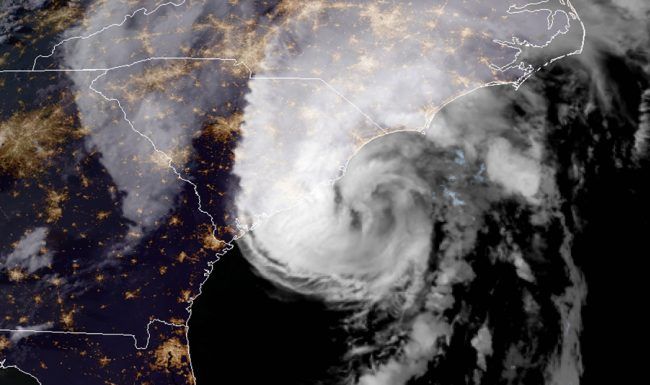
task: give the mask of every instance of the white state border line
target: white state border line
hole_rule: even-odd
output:
[[[189,326],[186,324],[174,324],[158,319],[154,319],[149,321],[146,327],[146,332],[147,336],[144,345],[139,346],[138,341],[136,336],[132,334],[120,333],[105,333],[91,332],[57,331],[18,329],[0,329],[0,333],[5,333],[16,334],[25,333],[29,335],[36,334],[71,335],[79,336],[104,337],[123,337],[130,338],[133,340],[136,351],[148,349],[151,338],[150,326],[155,323],[160,323],[170,327],[174,327],[179,328],[183,327],[186,331],[185,335],[187,343],[188,357],[190,353],[189,338]],[[34,375],[21,369],[21,368],[16,365],[5,366],[6,358],[1,360],[0,361],[0,369],[13,368],[35,379],[39,385],[42,385],[41,381]],[[196,379],[190,358],[190,368],[193,378],[196,384]]]
[[[174,56],[155,56],[138,60],[131,63],[116,66],[108,68],[92,68],[70,69],[34,69],[30,70],[24,69],[10,69],[0,70],[0,74],[5,73],[45,73],[104,72],[91,82],[91,90],[103,96],[96,90],[92,88],[92,83],[104,76],[111,71],[131,67],[138,64],[156,60],[202,61],[232,61],[234,66],[242,65],[249,73],[248,80],[284,80],[315,81],[320,82],[341,98],[372,123],[380,131],[387,133],[387,130],[374,120],[360,108],[332,85],[322,78],[318,77],[290,77],[280,76],[274,77],[260,76],[256,76],[248,65],[233,58],[206,57]],[[107,101],[119,101],[116,99],[107,99]]]
[[[82,35],[70,37],[61,41],[54,45],[49,55],[39,55],[33,60],[32,70],[36,69],[37,62],[39,58],[49,58],[53,56],[58,47],[67,42],[75,40],[85,40],[93,37],[109,29],[122,26],[130,19],[134,18],[138,13],[142,12],[144,16],[148,16],[156,12],[163,7],[171,5],[175,7],[179,7],[185,4],[186,0],[181,0],[178,4],[171,1],[160,4],[150,11],[146,7],[142,7],[129,14],[125,15],[120,23],[116,23],[105,26],[98,30],[88,35]]]
[[[42,384],[38,378],[32,374],[21,369],[16,365],[5,365],[6,361],[6,359],[2,359],[1,361],[0,359],[0,370],[3,369],[14,369],[32,378],[40,385],[42,385]]]
[[[566,6],[570,12],[568,15],[570,19],[578,22],[582,30],[582,34],[580,47],[573,51],[550,59],[536,68],[531,70],[520,77],[512,81],[498,81],[490,82],[461,93],[445,102],[442,103],[426,121],[424,128],[420,131],[423,135],[430,126],[437,113],[456,100],[480,89],[496,86],[505,85],[513,86],[515,90],[519,89],[524,82],[534,74],[556,61],[570,56],[579,55],[583,53],[586,37],[586,28],[579,15],[573,6],[570,0],[558,0],[560,4]],[[524,49],[508,45],[508,47],[516,50],[515,57],[511,62],[501,67],[489,65],[492,69],[500,72],[504,72],[509,69],[513,68],[513,64],[516,63]],[[512,4],[505,13],[520,13],[522,8],[547,3],[551,0],[542,0],[537,2],[525,4],[518,7]],[[568,32],[561,34],[564,35],[569,32],[572,27],[570,20]],[[494,42],[499,44],[499,41],[495,38]],[[549,45],[552,40],[545,45]],[[516,12],[512,12],[513,8]],[[544,46],[536,48],[544,48]]]
[[[556,0],[561,5],[567,7],[568,11],[558,9],[542,8],[531,10],[525,8],[543,4],[547,4],[552,0],[544,0],[519,6],[515,5],[511,5],[505,13],[512,15],[524,13],[535,13],[547,11],[549,15],[547,18],[547,30],[550,30],[553,21],[556,13],[561,12],[567,16],[567,21],[566,30],[561,29],[555,32],[548,41],[541,45],[533,44],[525,40],[520,40],[516,37],[512,37],[510,42],[496,39],[493,40],[494,43],[516,50],[515,58],[510,62],[500,67],[493,65],[489,65],[492,69],[504,72],[513,68],[518,68],[524,71],[524,75],[517,79],[512,83],[516,91],[532,75],[557,60],[574,55],[581,54],[583,50],[586,36],[586,29],[583,23],[575,9],[569,0]],[[580,24],[582,31],[581,43],[579,48],[573,51],[551,59],[536,68],[529,64],[527,68],[522,61],[515,65],[524,49],[519,47],[528,47],[540,49],[547,47],[560,35],[566,35],[572,30],[572,21],[577,20]]]
[[[0,329],[0,333],[6,333],[17,334],[24,333],[29,335],[36,334],[61,334],[83,336],[96,336],[119,337],[125,337],[133,339],[135,348],[138,350],[146,350],[149,345],[151,337],[150,330],[150,326],[155,323],[160,323],[170,327],[186,327],[186,324],[175,324],[158,319],[154,319],[148,322],[146,329],[147,336],[144,344],[138,344],[137,336],[133,334],[123,333],[108,333],[92,332],[70,331],[37,330],[23,329]]]
[[[88,35],[71,37],[63,40],[56,44],[48,55],[38,55],[34,60],[31,70],[17,69],[0,70],[0,74],[6,73],[103,72],[91,81],[90,89],[106,100],[117,102],[125,120],[133,131],[150,142],[156,152],[164,156],[169,166],[179,179],[191,185],[198,200],[198,211],[209,217],[213,228],[212,235],[218,242],[224,242],[223,250],[215,254],[216,260],[207,262],[209,269],[204,269],[205,280],[200,284],[198,294],[190,300],[187,309],[188,315],[185,323],[180,325],[171,323],[158,319],[154,319],[148,322],[146,329],[147,336],[145,345],[139,347],[136,335],[127,333],[115,333],[33,330],[23,329],[0,329],[0,332],[9,333],[50,334],[63,334],[87,336],[106,336],[125,337],[133,339],[136,350],[144,350],[148,348],[151,336],[149,327],[156,322],[173,327],[184,327],[188,352],[190,355],[189,332],[189,323],[192,313],[192,306],[194,302],[202,293],[202,288],[211,273],[215,263],[224,255],[234,247],[233,243],[246,233],[239,228],[240,233],[236,235],[228,242],[221,241],[216,236],[216,228],[213,216],[201,208],[201,198],[198,192],[198,186],[182,176],[172,164],[172,158],[164,152],[158,149],[153,140],[135,128],[118,99],[106,97],[103,93],[93,88],[94,82],[106,75],[112,70],[130,67],[139,63],[155,60],[194,60],[217,61],[232,61],[237,65],[243,65],[249,72],[248,80],[286,80],[319,81],[348,103],[385,134],[389,133],[368,115],[324,79],[316,77],[261,77],[253,76],[252,70],[244,63],[232,58],[169,57],[151,57],[128,64],[107,68],[57,69],[36,69],[38,58],[48,58],[54,55],[57,48],[67,42],[74,40],[84,40],[97,35],[111,28],[121,26],[141,12],[147,16],[153,14],[161,8],[170,5],[180,8],[187,0],[182,0],[178,3],[170,2],[161,4],[149,12],[146,7],[140,8],[125,16],[121,23],[117,23],[106,26]],[[577,12],[569,0],[558,0],[562,4],[567,6],[582,26],[582,41],[579,49],[552,59],[515,81],[500,81],[488,83],[462,93],[442,104],[426,122],[421,132],[425,132],[439,111],[452,102],[477,90],[488,87],[500,85],[512,85],[517,89],[534,73],[538,71],[557,60],[573,55],[581,54],[583,50],[586,36],[586,29]],[[23,371],[15,365],[5,366],[6,359],[0,362],[0,368],[14,368],[32,377],[40,384],[40,380],[31,374]],[[508,9],[508,13],[514,8],[517,12],[528,6],[549,2],[544,0],[537,3],[526,4],[519,7],[513,5]],[[193,379],[196,381],[191,357],[189,361]],[[245,231],[254,230],[255,223]],[[513,60],[518,59],[521,48]],[[264,213],[257,217],[263,217],[269,215]],[[502,72],[507,69],[496,68]],[[347,167],[343,166],[342,171]]]
[[[200,283],[197,295],[191,298],[186,309],[188,313],[185,324],[174,324],[158,319],[151,320],[146,326],[147,339],[144,345],[139,345],[136,335],[127,333],[78,332],[72,331],[16,329],[0,329],[0,333],[54,334],[61,335],[126,337],[133,339],[136,350],[146,350],[149,345],[151,335],[150,330],[151,325],[156,322],[173,327],[184,327],[188,356],[190,355],[189,331],[189,323],[192,313],[193,302],[202,294],[202,289],[213,270],[215,264],[224,255],[234,247],[233,243],[248,231],[252,230],[254,226],[245,230],[238,228],[239,233],[227,242],[218,239],[216,235],[217,229],[213,215],[202,208],[202,200],[198,190],[198,185],[183,176],[173,164],[173,159],[166,153],[158,148],[154,141],[148,136],[136,128],[134,124],[129,118],[119,99],[115,98],[110,98],[94,87],[95,82],[105,76],[111,71],[131,67],[135,65],[156,60],[201,61],[231,61],[234,66],[241,65],[247,69],[249,80],[264,80],[315,81],[323,84],[359,112],[384,134],[388,132],[356,105],[325,80],[317,77],[260,77],[254,76],[252,70],[244,63],[232,58],[204,57],[151,57],[130,63],[109,68],[57,69],[24,70],[16,69],[0,70],[0,74],[5,73],[36,73],[101,72],[98,76],[92,79],[89,86],[90,90],[102,97],[105,101],[116,102],[123,116],[123,120],[128,124],[131,130],[149,142],[155,152],[163,156],[167,162],[167,166],[171,169],[178,179],[191,185],[197,199],[198,211],[207,216],[212,226],[211,236],[218,242],[223,244],[223,249],[215,255],[215,259],[207,262],[208,269],[204,269],[205,279]],[[189,363],[193,379],[196,381],[191,357]],[[27,374],[36,379],[40,385],[40,380],[34,376],[14,366],[18,370]],[[267,214],[260,214],[261,218]]]

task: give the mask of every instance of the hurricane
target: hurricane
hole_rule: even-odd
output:
[[[274,209],[260,217],[238,242],[245,256],[261,276],[283,290],[323,301],[330,309],[344,309],[350,313],[338,326],[347,333],[348,351],[337,381],[360,385],[440,383],[463,381],[470,383],[513,383],[524,377],[529,383],[578,384],[583,372],[581,347],[582,311],[588,292],[588,285],[573,253],[575,236],[580,237],[586,219],[569,203],[587,189],[590,158],[576,148],[568,149],[561,144],[578,131],[588,137],[608,128],[605,119],[626,119],[627,110],[617,107],[615,86],[618,81],[607,73],[605,64],[634,51],[638,56],[625,60],[628,74],[642,80],[646,64],[647,23],[643,19],[646,5],[601,2],[590,8],[578,1],[577,10],[587,25],[602,23],[606,11],[627,16],[630,25],[614,24],[588,35],[580,55],[555,62],[550,69],[536,74],[519,87],[494,86],[478,89],[442,107],[425,127],[397,125],[360,146],[343,166],[336,153],[323,152],[303,136],[276,135],[264,142],[245,133],[260,122],[259,105],[283,103],[287,92],[265,99],[253,89],[239,151],[242,161],[234,166],[243,187],[236,206],[242,218],[253,218],[259,202],[251,199],[247,187],[270,181],[271,175],[251,171],[249,149],[267,143],[265,159],[273,158],[276,145],[279,159],[293,159],[307,171],[328,168],[341,173],[305,186],[307,178],[288,188],[265,190],[261,203]],[[388,105],[415,97],[407,87],[369,97],[378,105]],[[325,130],[333,124],[346,130],[363,130],[363,119],[351,119],[343,110],[319,128]],[[627,147],[642,148],[639,130],[625,142]],[[604,117],[600,123],[582,119],[581,114]],[[395,119],[386,109],[386,116],[379,113],[382,125]],[[282,130],[282,119],[274,118],[267,123]],[[639,158],[630,153],[622,161],[632,164]],[[643,126],[643,116],[633,118],[635,127]],[[639,100],[629,108],[644,110]],[[347,146],[347,139],[337,136],[336,140]],[[302,54],[299,65],[309,58]],[[402,86],[411,79],[401,78]]]

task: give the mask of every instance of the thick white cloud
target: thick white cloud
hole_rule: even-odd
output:
[[[373,143],[350,162],[346,174],[334,184],[324,184],[290,209],[279,212],[258,225],[251,236],[244,239],[253,249],[268,253],[270,258],[277,260],[288,276],[321,277],[326,280],[337,280],[353,292],[360,288],[363,297],[380,298],[408,272],[417,277],[424,272],[430,251],[432,227],[430,202],[433,190],[427,181],[423,180],[409,161],[422,155],[426,145],[411,139],[402,144],[386,136]],[[336,286],[319,293],[327,297],[345,295],[345,291]],[[262,270],[267,269],[265,258],[253,258]]]
[[[237,203],[244,225],[252,225],[259,214],[268,215],[244,241],[247,256],[266,277],[298,291],[312,291],[330,300],[366,299],[371,302],[387,298],[395,286],[406,296],[402,309],[407,309],[424,289],[424,276],[432,249],[433,217],[444,222],[441,237],[436,285],[427,295],[427,311],[441,311],[451,306],[450,284],[472,280],[474,272],[462,258],[472,247],[481,224],[479,219],[490,201],[502,196],[490,183],[499,183],[506,192],[520,194],[534,202],[543,180],[534,122],[516,127],[499,113],[509,102],[487,92],[457,100],[428,127],[424,125],[444,103],[468,90],[496,81],[513,81],[523,74],[521,68],[513,67],[509,73],[497,73],[489,64],[505,65],[513,60],[513,49],[482,44],[497,38],[509,40],[514,34],[534,43],[543,43],[566,24],[546,29],[546,14],[537,15],[532,25],[528,14],[504,15],[506,8],[476,7],[469,9],[462,3],[450,3],[445,12],[462,16],[454,19],[425,1],[389,9],[359,9],[348,13],[345,8],[313,11],[314,6],[291,12],[281,31],[267,42],[266,58],[249,84],[242,139],[236,154],[235,172],[242,183]],[[93,128],[87,147],[103,152],[101,160],[120,190],[125,191],[124,215],[146,229],[168,211],[179,186],[173,183],[160,184],[160,173],[149,165],[129,162],[131,156],[146,158],[153,150],[125,126],[113,123],[123,117],[96,98],[82,98],[78,101],[83,122]],[[362,376],[362,385],[401,384],[423,373],[436,348],[437,339],[451,334],[450,325],[430,313],[422,313],[408,323],[408,337],[398,356]],[[77,41],[66,48],[65,64],[76,67],[107,67],[135,60],[146,53],[141,42],[129,39],[134,30],[116,29],[100,36],[99,44]],[[193,24],[201,12],[200,5],[179,13],[161,12],[152,24],[141,18],[129,24],[137,31],[149,26],[156,55],[178,56],[180,47],[194,39],[190,29],[167,38],[154,36],[161,31]],[[466,180],[485,181],[481,170],[462,176],[442,160],[420,158],[429,140],[440,146],[463,148],[465,162],[474,165],[485,161],[488,187],[468,188]],[[362,145],[385,131],[419,130],[429,128],[418,144],[408,142],[399,146],[381,146],[375,153]],[[154,141],[166,149],[171,142],[188,143],[180,121],[190,117],[179,114],[166,131],[156,127],[146,128]],[[138,100],[129,110],[134,121],[143,121],[143,116],[168,107],[161,102],[155,107]],[[416,165],[426,163],[442,165],[425,176],[415,171]],[[87,89],[90,79],[85,75],[72,76],[79,89]],[[358,159],[350,161],[344,176],[332,185],[352,155],[359,150]],[[279,76],[311,79],[268,79]],[[573,52],[575,46],[553,52]],[[467,122],[468,115],[482,118]],[[536,96],[523,94],[530,102]]]
[[[547,26],[547,11],[508,13],[508,6],[471,6],[461,3],[415,1],[407,3],[356,3],[345,5],[325,2],[306,7],[288,7],[288,19],[277,32],[269,37],[262,69],[251,82],[242,140],[237,150],[234,171],[241,179],[242,190],[237,202],[244,223],[249,226],[258,215],[270,215],[288,208],[319,185],[339,176],[340,170],[362,145],[383,132],[433,130],[438,138],[451,144],[459,133],[453,126],[426,127],[433,115],[446,103],[464,93],[488,84],[514,82],[529,73],[516,65],[502,73],[490,66],[506,67],[517,60],[517,49],[496,44],[493,39],[510,41],[514,36],[532,44],[543,45],[560,30],[567,28],[558,16],[557,25]],[[570,38],[566,46],[550,53],[540,49],[539,56],[567,54],[581,47],[582,26],[574,20],[570,29],[578,35]],[[571,11],[563,2],[552,2],[544,6]],[[478,126],[475,131],[478,136],[490,127]],[[280,77],[293,80],[261,80]]]
[[[487,174],[490,179],[500,184],[509,192],[518,193],[532,200],[539,189],[541,178],[541,168],[538,161],[515,149],[506,139],[500,138],[492,140],[489,146],[486,158]]]
[[[487,326],[488,325],[483,325],[479,330],[475,337],[471,339],[471,344],[475,349],[477,353],[477,366],[482,369],[486,371],[486,356],[490,356],[493,352],[492,345],[492,336]]]
[[[361,139],[355,136],[361,134],[367,138],[381,134],[377,127],[344,99],[319,81],[287,81],[251,80],[250,85],[251,91],[246,97],[248,104],[245,110],[245,122],[242,127],[242,140],[236,151],[235,174],[241,177],[241,190],[237,198],[240,214],[247,224],[251,224],[256,216],[273,214],[289,207],[318,187],[327,184],[339,176],[347,160],[357,149]]]

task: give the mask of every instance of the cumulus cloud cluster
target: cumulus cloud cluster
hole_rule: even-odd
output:
[[[489,146],[486,158],[487,174],[490,179],[501,184],[509,191],[517,192],[526,197],[533,197],[537,192],[539,188],[541,176],[540,171],[539,159],[535,159],[514,151],[512,145],[505,139],[501,138],[497,138]]]

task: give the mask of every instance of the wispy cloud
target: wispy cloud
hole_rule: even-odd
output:
[[[30,336],[37,334],[37,332],[47,330],[53,326],[51,322],[36,325],[24,326],[26,327],[20,326],[16,327],[16,331],[12,331],[10,334],[10,339],[13,344],[17,343],[21,340]]]
[[[0,259],[0,267],[6,269],[11,269],[17,267],[25,270],[31,274],[38,270],[51,264],[53,253],[46,248],[46,238],[48,234],[48,227],[38,227],[26,233],[16,244],[13,251],[9,254]]]
[[[370,374],[361,375],[357,385],[404,385],[408,381],[414,377],[418,377],[426,372],[428,364],[432,357],[436,354],[439,342],[449,338],[452,329],[450,325],[443,321],[436,320],[430,315],[426,314],[422,314],[415,319],[412,326],[408,342],[402,349],[401,355],[380,366]]]

